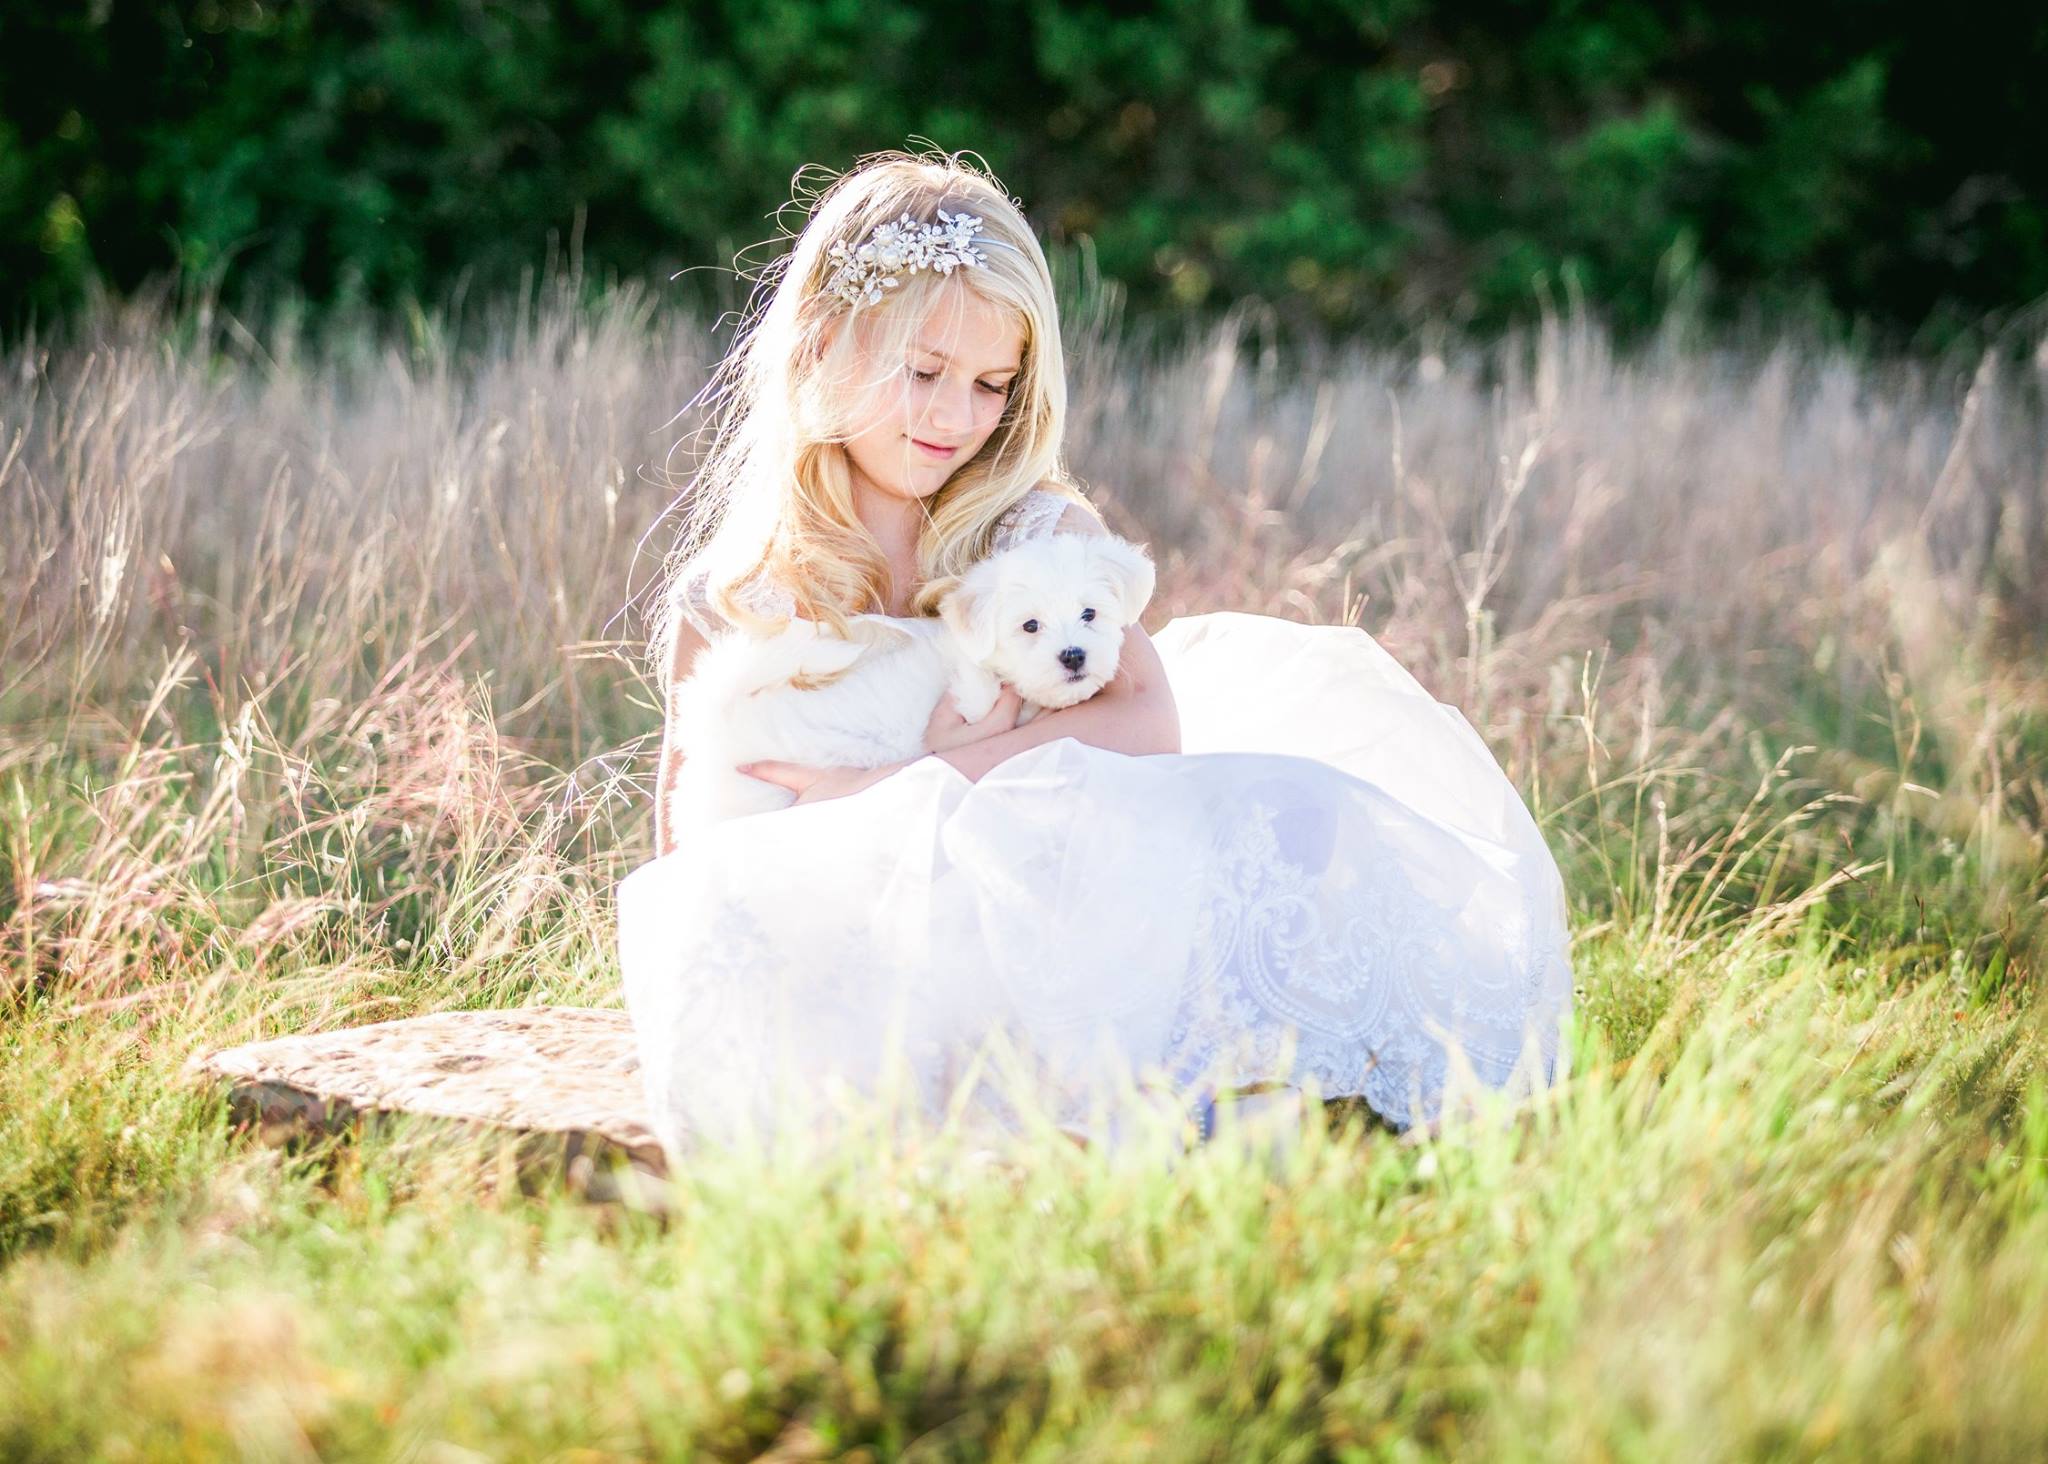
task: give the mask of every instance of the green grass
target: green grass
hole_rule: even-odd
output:
[[[317,371],[158,350],[163,322],[110,320],[101,354],[0,362],[38,385],[37,413],[0,399],[0,569],[0,1365],[0,1459],[773,1457],[1426,1459],[2035,1458],[2048,1450],[2048,1034],[2038,1000],[2048,891],[2048,688],[2021,562],[2041,562],[2038,396],[2010,384],[1959,444],[1937,390],[1779,355],[1748,377],[1687,355],[1621,367],[1569,331],[1545,338],[1534,384],[1511,355],[1424,392],[1397,362],[1341,362],[1343,400],[1402,399],[1401,501],[1375,497],[1339,420],[1326,471],[1266,513],[1274,438],[1236,403],[1272,386],[1214,377],[1215,358],[1093,366],[1094,399],[1152,403],[1150,427],[1091,426],[1105,460],[1133,463],[1216,400],[1200,473],[1131,479],[1118,506],[1161,525],[1162,605],[1344,618],[1370,589],[1366,623],[1430,685],[1466,704],[1531,802],[1567,877],[1578,991],[1563,1082],[1530,1109],[1403,1138],[1335,1109],[1277,1154],[1236,1142],[1112,1155],[1034,1130],[1003,1147],[947,1131],[826,1153],[703,1154],[679,1170],[667,1215],[580,1200],[489,1138],[420,1122],[285,1150],[233,1130],[222,1093],[182,1076],[193,1053],[261,1037],[461,1007],[619,1003],[609,891],[647,846],[645,743],[654,705],[616,626],[632,532],[662,500],[623,469],[682,389],[603,331],[558,314],[534,328],[554,344],[464,369],[333,391]],[[1535,473],[1507,504],[1466,479],[1464,448],[1523,410],[1541,417]],[[287,513],[272,502],[274,452],[301,476]],[[1922,515],[1938,475],[1956,522]],[[1202,528],[1172,484],[1223,515]]]
[[[582,1446],[629,1455],[796,1447],[955,1456],[1375,1457],[1473,1449],[1509,1457],[2018,1455],[2048,1437],[2041,1359],[2048,1339],[2048,1048],[2031,1016],[2010,1010],[1959,1018],[1936,983],[1892,989],[1797,943],[1732,965],[1707,957],[1675,974],[1680,992],[1625,1062],[1589,1020],[1565,1086],[1524,1118],[1408,1144],[1360,1125],[1314,1126],[1276,1163],[1225,1141],[1172,1165],[1133,1163],[1040,1137],[992,1165],[941,1136],[903,1153],[878,1146],[802,1164],[709,1155],[683,1172],[670,1220],[522,1188],[484,1145],[425,1124],[289,1157],[229,1137],[217,1101],[178,1093],[140,1028],[31,1013],[7,1056],[6,1227],[15,1253],[0,1279],[0,1453],[17,1457],[380,1456],[439,1439],[498,1458]],[[1627,939],[1584,952],[1591,1010],[1630,976]]]
[[[462,1006],[616,1002],[604,862],[575,863],[550,776],[502,804],[457,805],[428,839],[415,799],[375,765],[354,765],[352,793],[307,805],[280,781],[267,788],[265,860],[235,853],[219,748],[167,738],[160,759],[23,758],[4,778],[7,804],[35,809],[9,853],[12,889],[82,869],[76,899],[15,904],[13,1006],[0,1040],[0,1457],[413,1457],[436,1441],[492,1457],[759,1453],[947,1457],[1896,1457],[2031,1454],[2048,1436],[2048,1040],[2032,997],[2038,933],[1986,923],[2041,888],[1916,824],[1838,795],[1743,740],[1736,769],[1654,764],[1573,784],[1560,751],[1544,816],[1574,891],[1578,996],[1565,1082],[1519,1117],[1404,1140],[1336,1110],[1278,1158],[1232,1143],[1135,1162],[1030,1134],[992,1160],[956,1133],[826,1155],[704,1155],[679,1173],[670,1216],[586,1203],[515,1168],[503,1146],[424,1122],[286,1153],[231,1131],[221,1094],[179,1076],[190,1053],[254,1036]],[[359,812],[334,874],[321,880],[314,826],[339,806]],[[407,949],[390,935],[391,890],[409,890]],[[138,851],[154,851],[150,882],[115,883]],[[258,736],[245,749],[247,792],[268,760]]]

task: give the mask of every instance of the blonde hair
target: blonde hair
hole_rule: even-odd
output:
[[[988,552],[998,520],[1033,488],[1042,485],[1083,502],[1061,459],[1066,413],[1065,368],[1052,280],[1042,249],[1020,208],[991,173],[956,154],[889,151],[865,156],[809,200],[809,218],[789,251],[763,267],[735,344],[698,398],[708,404],[709,450],[692,480],[683,529],[667,559],[650,655],[665,677],[693,586],[724,620],[763,633],[786,623],[748,607],[737,590],[756,575],[790,592],[799,613],[844,634],[849,615],[885,609],[890,573],[885,553],[858,517],[846,450],[856,392],[902,370],[918,328],[945,289],[963,289],[1012,314],[1023,330],[1023,356],[998,424],[979,451],[929,497],[915,547],[919,589],[912,612],[930,615],[946,583]],[[878,225],[900,217],[932,223],[939,209],[979,216],[986,265],[900,273],[900,284],[873,305],[851,305],[831,288],[833,243],[857,246]],[[801,169],[793,198],[805,199]],[[838,328],[857,316],[861,330]],[[864,359],[872,374],[855,380]]]

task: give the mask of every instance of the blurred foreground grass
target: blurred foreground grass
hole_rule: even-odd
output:
[[[1361,623],[1483,731],[1538,812],[1571,888],[1580,989],[1568,1082],[1520,1120],[1408,1143],[1350,1121],[1315,1126],[1277,1163],[1225,1142],[1173,1164],[1129,1165],[1035,1134],[993,1163],[954,1137],[827,1156],[709,1156],[683,1172],[670,1222],[522,1188],[487,1144],[414,1127],[288,1156],[229,1132],[221,1099],[178,1080],[191,1052],[257,1037],[463,1006],[617,1002],[608,888],[647,848],[646,782],[656,721],[633,605],[686,457],[659,469],[719,339],[624,292],[589,310],[552,300],[502,311],[473,352],[419,321],[411,338],[303,341],[195,309],[112,312],[79,338],[0,359],[0,1458],[621,1456],[1302,1457],[2037,1457],[2048,1444],[2048,1087],[2038,1003],[2048,874],[2048,588],[2048,358],[2033,339],[1958,369],[1855,361],[1780,340],[1711,345],[1673,334],[1626,360],[1573,319],[1478,354],[1336,352],[1289,372],[1232,330],[1172,354],[1134,348],[1076,312],[1074,461],[1117,527],[1151,543],[1163,574],[1151,622],[1216,607]]]

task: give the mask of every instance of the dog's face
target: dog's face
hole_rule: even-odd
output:
[[[1087,699],[1114,677],[1125,629],[1138,618],[1154,591],[1154,566],[1140,548],[1108,535],[1053,534],[992,555],[972,566],[940,601],[940,613],[971,658],[1017,689],[1026,701],[1058,709]]]

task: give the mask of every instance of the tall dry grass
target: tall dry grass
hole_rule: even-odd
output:
[[[111,306],[67,340],[0,349],[0,1396],[0,1453],[114,1449],[115,1396],[136,1404],[142,1436],[293,1454],[353,1450],[415,1415],[489,1448],[526,1452],[594,1417],[636,1449],[665,1407],[719,1449],[950,1436],[1116,1451],[1227,1416],[1324,1449],[1667,1453],[1687,1439],[1792,1455],[1888,1441],[1900,1452],[2048,1438],[2020,1378],[2043,1327],[2037,1251],[2048,1201],[2038,988],[2047,887],[2048,337],[2016,330],[1977,362],[1872,361],[1798,339],[1705,342],[1681,324],[1627,354],[1577,316],[1492,345],[1271,351],[1249,314],[1171,350],[1120,330],[1099,301],[1075,310],[1073,464],[1115,527],[1150,543],[1162,570],[1152,621],[1223,607],[1363,625],[1488,737],[1560,854],[1573,908],[1580,1009],[1569,1082],[1533,1126],[1456,1148],[1313,1147],[1280,1182],[1216,1164],[1140,1181],[1061,1155],[1012,1192],[955,1175],[875,1192],[822,1175],[703,1173],[682,1237],[710,1281],[661,1246],[421,1176],[417,1151],[372,1145],[326,1180],[250,1151],[176,1074],[198,1047],[453,1006],[617,1001],[608,891],[647,851],[657,697],[640,653],[648,590],[688,471],[689,402],[725,339],[628,288],[577,305],[566,283],[456,326],[422,315],[400,336],[238,321],[208,302]],[[663,1326],[728,1348],[690,1354],[672,1393],[636,1394],[634,1360]],[[503,1326],[545,1339],[469,1368],[427,1360]],[[599,1321],[523,1280],[527,1263],[608,1304]],[[546,1357],[578,1359],[551,1405],[534,1402]],[[858,1303],[830,1300],[862,1245]],[[1209,1249],[1176,1260],[1192,1214]]]
[[[640,654],[647,594],[688,475],[691,398],[724,339],[623,289],[584,309],[555,291],[473,321],[459,351],[444,324],[418,317],[409,337],[259,335],[205,301],[179,312],[149,300],[110,310],[63,344],[8,347],[0,409],[0,772],[11,804],[1,886],[10,986],[53,984],[90,1001],[135,997],[160,973],[364,952],[424,963],[479,998],[535,959],[538,930],[582,949],[602,928],[596,892],[647,850],[645,789],[658,700]],[[2048,599],[2036,567],[2048,545],[2048,338],[1951,372],[1783,341],[1707,349],[1677,331],[1623,358],[1590,320],[1562,318],[1491,348],[1342,349],[1283,364],[1237,318],[1194,347],[1162,355],[1079,310],[1072,461],[1117,528],[1150,542],[1163,570],[1153,620],[1220,607],[1364,625],[1485,733],[1552,829],[1588,919],[1697,921],[1873,853],[1936,877],[1941,939],[2020,933],[2036,904],[2043,829],[2041,644]],[[1796,867],[1774,881],[1727,849],[1797,806],[1831,796],[1773,856]],[[1696,875],[1705,901],[1663,888]]]

